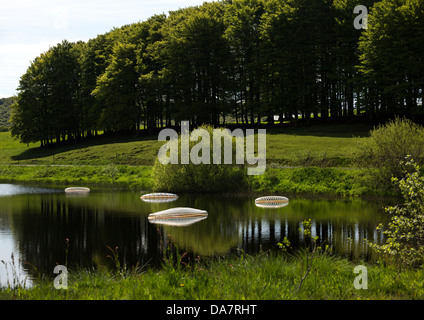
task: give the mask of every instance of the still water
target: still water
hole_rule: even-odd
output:
[[[388,204],[387,200],[309,198],[285,195],[290,198],[289,206],[276,209],[255,207],[254,196],[182,195],[175,201],[166,203],[148,203],[140,200],[141,192],[106,189],[94,189],[86,196],[66,194],[63,188],[50,188],[0,184],[0,285],[15,277],[28,277],[29,271],[36,269],[43,274],[51,274],[58,263],[73,266],[92,267],[108,265],[112,262],[107,256],[112,254],[109,248],[116,249],[120,260],[130,266],[138,265],[155,266],[160,263],[171,243],[182,252],[188,252],[188,257],[202,257],[232,254],[239,252],[255,253],[267,250],[278,250],[277,243],[287,236],[294,248],[303,245],[303,237],[300,229],[303,219],[312,219],[312,236],[316,235],[340,255],[356,259],[369,259],[371,254],[363,239],[379,243],[384,240],[382,234],[375,229],[379,223],[387,221],[387,215],[382,208]],[[185,227],[152,224],[148,219],[149,214],[174,207],[190,207],[208,211],[208,218]]]

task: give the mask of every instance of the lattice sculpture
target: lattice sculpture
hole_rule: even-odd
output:
[[[90,189],[85,187],[68,187],[70,188],[66,188],[65,191],[67,193],[86,193],[90,192]]]
[[[174,201],[178,199],[178,195],[170,193],[149,193],[151,194],[146,194],[141,196],[140,199],[146,202],[169,202]]]
[[[285,197],[281,196],[266,196],[255,199],[255,203],[257,207],[268,208],[279,208],[287,206],[289,202],[289,199]]]
[[[149,213],[148,219],[150,223],[161,224],[175,226],[187,226],[195,223],[205,219],[208,217],[207,211],[197,209],[182,207],[173,208],[150,214]]]

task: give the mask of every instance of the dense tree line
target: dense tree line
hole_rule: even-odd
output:
[[[0,98],[0,132],[5,131],[7,131],[10,126],[9,120],[10,118],[10,105],[14,103],[12,98]]]
[[[150,133],[163,126],[178,125],[181,120],[188,120],[194,126],[206,123],[216,125],[232,122],[241,125],[253,125],[265,121],[273,125],[274,115],[293,124],[299,121],[330,121],[361,116],[372,118],[393,115],[417,116],[423,113],[422,104],[424,81],[424,2],[420,0],[364,0],[360,2],[352,0],[223,0],[154,16],[145,21],[117,28],[86,42],[71,43],[66,40],[45,52],[35,59],[20,80],[19,91],[12,109],[12,133],[24,142],[41,141],[42,145],[65,141],[74,141],[103,132],[108,133],[126,132],[137,134],[144,130]],[[368,29],[354,29],[354,7],[359,4],[368,6]]]

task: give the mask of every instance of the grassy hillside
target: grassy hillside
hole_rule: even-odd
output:
[[[0,157],[0,164],[45,164],[49,165],[54,164],[77,165],[101,165],[110,163],[132,165],[138,165],[153,164],[154,159],[159,149],[163,142],[158,141],[156,137],[128,138],[108,138],[102,137],[81,143],[51,148],[40,148],[40,143],[30,144],[23,144],[12,138],[9,132],[0,133],[0,150],[2,150]]]
[[[49,148],[40,148],[38,144],[23,144],[12,138],[9,132],[1,132],[0,137],[0,181],[29,182],[62,185],[112,185],[127,188],[146,190],[155,190],[155,184],[151,175],[153,165],[160,147],[164,142],[158,141],[156,136],[133,138],[115,137],[99,137],[79,144]],[[343,125],[319,126],[296,128],[275,128],[267,130],[267,171],[262,175],[249,177],[250,192],[276,192],[334,194],[342,195],[385,194],[386,190],[380,190],[374,186],[364,186],[362,182],[365,174],[362,170],[348,170],[343,167],[350,166],[349,150],[355,137],[368,135],[370,127],[363,125]],[[283,166],[295,166],[295,168],[288,168]],[[248,190],[238,190],[243,192]]]
[[[112,137],[114,138],[100,137],[74,145],[62,146],[48,149],[40,148],[38,143],[29,145],[20,143],[11,137],[9,132],[2,132],[0,136],[0,164],[44,164],[49,165],[53,164],[62,165],[103,165],[111,163],[125,165],[152,165],[163,142],[158,141],[156,136],[134,138]],[[345,125],[316,126],[297,128],[273,128],[267,130],[267,163],[274,163],[307,166],[311,165],[326,166],[342,166],[350,164],[347,153],[355,136],[366,136],[372,127],[361,124],[343,124]]]

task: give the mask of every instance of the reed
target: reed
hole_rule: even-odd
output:
[[[20,257],[17,261],[14,254],[12,251],[11,256],[9,261],[0,260],[0,261],[4,268],[5,272],[5,278],[3,281],[0,276],[0,286],[9,289],[22,288],[26,288],[29,283],[29,276],[22,274],[20,266],[21,266],[22,262]]]
[[[62,300],[97,299],[179,300],[208,299],[223,300],[230,299],[239,300],[243,299],[262,300],[295,300],[299,299],[312,300],[403,299],[411,300],[424,298],[424,269],[409,269],[399,273],[395,267],[376,264],[368,264],[362,261],[352,262],[324,252],[315,254],[313,265],[308,275],[302,282],[302,290],[298,290],[302,267],[298,258],[285,254],[264,252],[255,256],[242,253],[236,256],[201,260],[197,259],[190,264],[183,264],[188,258],[183,254],[170,254],[164,261],[164,265],[161,269],[145,268],[141,271],[125,271],[118,277],[104,268],[71,270],[69,273],[68,290],[55,290],[51,280],[43,279],[30,288],[17,287],[0,289],[0,299]],[[365,264],[368,271],[368,290],[355,289],[353,283],[356,276],[353,271],[357,264]]]

